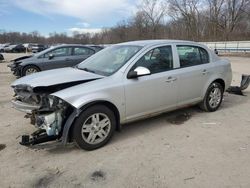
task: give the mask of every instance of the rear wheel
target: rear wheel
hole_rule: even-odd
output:
[[[38,67],[31,65],[29,65],[25,67],[24,68],[22,72],[22,76],[24,76],[32,74],[40,71]]]
[[[116,126],[116,119],[114,114],[110,109],[105,106],[101,105],[96,105],[91,107],[90,107],[81,113],[80,115],[75,122],[73,126],[73,138],[76,145],[83,149],[88,150],[93,150],[99,148],[103,146],[109,141],[113,134]]]
[[[224,92],[223,88],[220,83],[214,82],[208,88],[205,96],[203,100],[200,105],[201,109],[202,109],[208,112],[212,112],[217,110],[220,106],[223,98],[223,92]]]

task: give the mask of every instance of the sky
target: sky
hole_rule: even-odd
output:
[[[28,32],[37,31],[44,36],[48,36],[52,32],[72,34],[73,31],[83,32],[97,32],[104,28],[108,28],[114,26],[118,22],[131,16],[135,11],[138,0],[0,0],[0,31],[10,32],[8,31]]]

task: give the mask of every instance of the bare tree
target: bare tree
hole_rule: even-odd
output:
[[[198,8],[200,5],[201,0],[168,0],[169,4],[169,15],[176,20],[178,19],[178,20],[182,19],[185,25],[187,34],[187,37],[193,40],[199,40],[200,36],[200,32],[199,28],[200,22],[200,13]]]
[[[208,29],[209,37],[214,38],[212,39],[217,39],[218,37],[220,26],[219,28],[220,23],[220,19],[222,14],[222,10],[225,0],[207,0],[209,8]]]
[[[139,7],[139,14],[144,22],[143,24],[146,26],[150,28],[151,39],[152,38],[157,38],[158,30],[159,26],[163,23],[167,11],[165,1],[159,0],[142,0],[142,2]]]
[[[30,33],[8,32],[0,29],[0,43],[33,43],[56,44],[61,43],[102,44],[107,44],[133,40],[159,38],[184,39],[201,41],[222,40],[250,40],[250,0],[141,0],[141,4],[139,5],[136,14],[127,19],[120,22],[112,28],[105,28],[99,33],[94,34],[88,33],[82,33],[76,32],[69,36],[67,33],[50,33],[49,37],[45,37],[36,31]]]
[[[227,40],[229,39],[229,35],[232,34],[235,29],[235,28],[241,21],[245,17],[242,15],[249,14],[246,10],[249,10],[249,6],[250,2],[249,0],[225,0],[225,4],[223,12],[221,17],[220,26],[224,29],[225,33],[225,40]]]

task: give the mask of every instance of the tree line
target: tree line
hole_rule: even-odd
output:
[[[178,39],[198,41],[217,41],[240,40],[250,40],[250,0],[142,0],[140,4],[138,5],[136,13],[129,18],[118,22],[114,27],[105,29],[104,27],[101,32],[93,34],[89,33],[82,33],[74,32],[70,37],[65,33],[50,33],[48,37],[44,37],[36,31],[30,33],[10,32],[0,32],[0,43],[4,43],[8,42],[13,43],[42,43],[46,44],[69,43],[94,44],[108,44],[134,40],[151,39]]]

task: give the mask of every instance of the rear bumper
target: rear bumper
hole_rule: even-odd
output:
[[[226,90],[231,86],[232,78],[232,71],[230,67],[230,70],[227,72],[225,82],[225,90]]]

